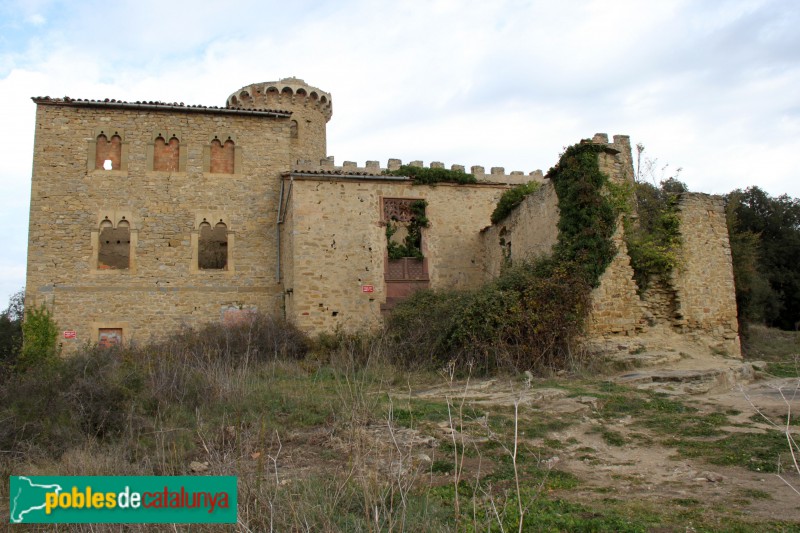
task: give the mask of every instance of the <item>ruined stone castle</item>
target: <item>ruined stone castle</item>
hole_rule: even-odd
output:
[[[255,310],[284,317],[309,332],[374,328],[395,303],[418,288],[471,288],[498,274],[504,261],[523,259],[548,252],[557,238],[558,204],[555,192],[540,171],[506,173],[503,168],[470,167],[479,183],[420,185],[407,177],[385,174],[400,167],[399,161],[336,164],[326,151],[326,125],[332,115],[332,95],[295,78],[249,85],[230,95],[224,107],[192,106],[174,103],[35,97],[37,107],[30,218],[26,304],[47,304],[62,331],[65,354],[86,342],[107,344],[155,339],[185,325],[196,326],[210,321],[237,322]],[[732,269],[724,214],[720,198],[688,193],[681,198],[681,260],[672,280],[638,296],[619,224],[615,239],[619,252],[593,293],[588,332],[593,337],[633,336],[653,327],[702,338],[733,355],[739,353]],[[404,225],[421,199],[429,225],[422,232],[419,257],[389,258],[386,224]],[[600,156],[601,169],[614,181],[633,180],[629,137],[597,135],[591,141],[608,147]],[[543,185],[499,225],[490,224],[490,214],[509,185],[539,181]]]

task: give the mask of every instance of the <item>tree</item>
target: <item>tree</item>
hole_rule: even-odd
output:
[[[727,205],[726,210],[740,318],[792,330],[800,319],[800,227],[800,201],[785,194],[774,198],[756,186],[743,190],[734,190],[726,196]]]
[[[11,296],[8,306],[0,315],[0,367],[13,365],[18,357],[22,344],[22,321],[24,309],[24,290],[21,290]]]

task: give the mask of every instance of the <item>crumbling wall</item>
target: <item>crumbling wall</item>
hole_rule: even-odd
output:
[[[484,263],[485,281],[498,276],[505,264],[528,260],[550,254],[558,236],[557,224],[559,219],[558,201],[553,184],[546,180],[539,190],[530,195],[503,220],[498,223],[486,228],[482,232],[484,251]]]
[[[730,246],[722,197],[698,193],[688,193],[681,196],[679,203],[681,246],[679,254],[679,265],[673,276],[673,285],[676,291],[677,307],[675,326],[683,333],[691,334],[700,339],[704,339],[716,350],[735,356],[741,355],[738,333],[737,312]]]

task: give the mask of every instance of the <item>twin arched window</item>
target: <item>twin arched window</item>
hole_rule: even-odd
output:
[[[198,268],[201,270],[227,270],[228,264],[228,229],[226,224],[221,220],[213,226],[205,219],[199,224],[198,251]]]
[[[159,135],[155,140],[153,154],[153,171],[164,171],[175,172],[179,171],[180,161],[180,143],[177,137],[172,136],[167,143],[164,137]]]
[[[94,168],[108,170],[120,170],[122,161],[122,140],[121,136],[115,133],[109,140],[105,132],[101,132],[96,139],[95,163]]]
[[[98,258],[97,270],[120,269],[130,269],[130,258],[131,238],[130,223],[123,217],[114,228],[112,221],[107,218],[100,223]]]

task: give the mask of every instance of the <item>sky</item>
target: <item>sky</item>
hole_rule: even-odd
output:
[[[153,1],[114,1],[0,0],[0,223],[4,229],[0,257],[0,307],[24,285],[35,108],[31,96],[158,101],[224,106],[227,96],[245,85],[293,76],[332,94],[333,117],[328,126],[328,154],[340,162],[378,160],[384,167],[389,158],[492,167],[528,172],[552,167],[565,147],[599,132],[630,135],[632,143],[644,145],[656,180],[678,174],[691,190],[719,194],[755,184],[773,195],[800,197],[800,173],[795,162],[800,153],[800,4],[791,0],[604,0],[479,0],[323,0]]]

